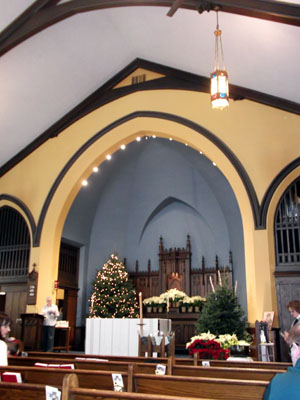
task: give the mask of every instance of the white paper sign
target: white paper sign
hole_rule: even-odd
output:
[[[205,367],[210,367],[210,362],[208,361],[202,361],[202,366]]]
[[[155,372],[156,375],[165,375],[166,371],[166,365],[158,364],[157,364]]]
[[[57,389],[59,388],[51,387],[52,386],[47,386],[45,387],[46,395],[46,400],[60,400],[61,398],[61,392]]]
[[[114,391],[121,392],[125,391],[124,390],[124,385],[123,381],[122,376],[121,374],[112,374],[113,383],[114,387]]]

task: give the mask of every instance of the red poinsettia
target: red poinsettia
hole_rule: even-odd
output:
[[[214,340],[205,340],[197,339],[192,342],[187,348],[189,350],[189,354],[193,357],[194,353],[198,353],[200,359],[206,359],[225,360],[229,357],[230,353],[228,349],[223,349],[220,345],[219,343]]]

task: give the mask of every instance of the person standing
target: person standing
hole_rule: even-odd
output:
[[[44,317],[43,326],[42,344],[42,348],[44,352],[49,352],[53,350],[55,330],[55,326],[58,315],[59,317],[59,312],[57,306],[53,304],[52,303],[52,299],[49,295],[46,299],[46,305],[42,308],[41,313]]]
[[[296,300],[292,300],[287,304],[287,308],[294,319],[292,323],[291,328],[300,322],[300,301]],[[289,342],[289,332],[285,331],[284,334],[284,339],[288,344]]]
[[[10,332],[10,327],[11,321],[7,314],[3,313],[0,313],[0,366],[6,366],[8,365],[7,358],[7,345],[5,341],[9,332]]]

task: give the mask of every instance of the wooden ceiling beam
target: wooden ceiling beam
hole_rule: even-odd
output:
[[[98,0],[74,0],[60,4],[55,0],[37,0],[4,30],[0,34],[0,56],[4,54],[8,51],[28,38],[54,24],[79,13],[103,9],[118,7],[141,6],[157,6],[169,8],[168,16],[171,16],[180,8],[195,10],[200,12],[209,11],[218,7],[221,11],[240,15],[268,20],[296,26],[300,26],[300,6],[295,4],[269,0],[212,0],[208,1],[202,0]]]
[[[296,4],[270,0],[212,0],[208,1],[202,0],[198,0],[198,11],[201,12],[213,10],[217,8],[221,11],[229,13],[262,19],[296,26],[300,26],[300,6]]]

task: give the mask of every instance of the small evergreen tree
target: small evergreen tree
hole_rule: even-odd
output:
[[[246,338],[248,335],[246,331],[247,325],[247,320],[235,294],[233,289],[222,286],[218,286],[215,291],[211,293],[207,296],[207,300],[203,307],[200,315],[196,324],[196,333],[199,334],[210,331],[212,333],[217,336],[223,334],[236,334],[239,339]]]
[[[98,271],[96,279],[93,285],[94,290],[90,299],[90,317],[115,318],[138,318],[138,307],[136,297],[136,293],[130,281],[128,281],[128,274],[123,263],[118,259],[117,255],[112,254],[108,261],[103,265],[102,270]]]

